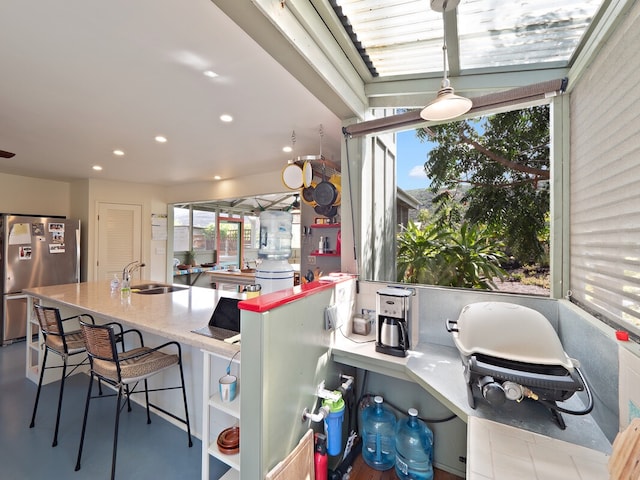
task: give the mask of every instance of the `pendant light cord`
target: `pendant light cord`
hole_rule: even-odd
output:
[[[443,53],[443,77],[442,86],[443,88],[448,86],[448,78],[447,55],[447,46],[446,23],[446,18],[445,16],[447,8],[447,1],[445,1],[443,5],[443,10],[442,14],[443,20],[443,45],[442,49]]]

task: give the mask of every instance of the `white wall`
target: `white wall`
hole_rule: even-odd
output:
[[[151,239],[151,214],[167,214],[167,204],[164,200],[164,187],[144,184],[127,183],[90,179],[88,185],[86,202],[88,219],[87,240],[88,248],[85,249],[85,257],[87,264],[87,280],[96,280],[97,270],[96,266],[97,258],[97,220],[98,204],[103,203],[114,203],[140,205],[142,212],[142,259],[147,265],[142,277],[164,282],[166,275],[167,252],[166,241],[156,241]]]
[[[70,186],[68,182],[38,179],[34,178],[0,173],[0,212],[8,213],[53,216],[65,216],[70,217]]]
[[[165,198],[167,203],[188,202],[196,202],[244,197],[262,194],[277,193],[287,190],[281,178],[281,171],[273,171],[275,172],[257,173],[248,172],[247,176],[217,181],[210,181],[177,186],[166,187]],[[283,169],[287,160],[283,159]]]

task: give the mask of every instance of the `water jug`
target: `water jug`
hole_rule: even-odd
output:
[[[396,418],[389,408],[383,404],[383,398],[380,396],[375,396],[373,404],[368,406],[363,412],[362,419],[362,434],[363,444],[362,453],[363,459],[367,465],[376,470],[381,471],[387,470],[393,467],[395,462],[395,436]]]
[[[416,409],[412,408],[408,410],[408,416],[397,423],[395,440],[396,452],[395,470],[399,479],[404,480],[433,480],[433,435],[431,431],[424,422],[417,417],[418,413]]]
[[[258,257],[262,259],[277,260],[287,260],[291,255],[292,229],[292,215],[290,212],[278,211],[263,211],[260,215],[260,243],[258,253]]]

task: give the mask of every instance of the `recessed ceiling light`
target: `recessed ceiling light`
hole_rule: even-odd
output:
[[[233,121],[233,117],[232,116],[227,114],[224,114],[220,116],[220,120],[224,122],[231,122]]]
[[[117,156],[124,156],[124,151],[119,149],[115,149],[117,150],[113,150],[113,154]]]
[[[214,180],[221,180],[222,177],[218,175],[216,175],[212,178],[214,178]]]
[[[286,147],[283,147],[282,151],[286,153],[288,153],[292,152],[292,147],[288,146],[284,146]]]
[[[159,135],[155,137],[155,141],[159,143],[165,143],[167,142],[167,138],[163,136]]]
[[[104,168],[99,165],[94,165],[92,168],[93,170],[98,171],[102,171],[103,169]]]
[[[210,70],[208,70],[203,72],[204,75],[210,78],[213,78],[218,77],[218,74]]]

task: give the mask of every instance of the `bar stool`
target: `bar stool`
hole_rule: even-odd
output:
[[[41,306],[36,304],[33,309],[37,317],[44,340],[44,353],[30,427],[34,427],[44,374],[45,370],[61,368],[62,372],[53,442],[52,447],[57,445],[62,400],[64,391],[65,379],[79,367],[88,363],[87,357],[77,364],[68,364],[69,357],[85,353],[86,349],[80,330],[65,332],[64,327],[64,322],[74,319],[88,318],[93,324],[94,318],[88,314],[82,314],[62,319],[58,308]],[[46,366],[49,351],[62,357],[63,365]],[[67,375],[67,367],[73,368]]]
[[[124,330],[117,321],[102,325],[97,325],[81,322],[81,328],[91,366],[91,379],[88,389],[80,443],[75,471],[81,469],[81,459],[90,402],[92,398],[91,394],[94,376],[118,389],[116,394],[103,396],[117,396],[115,424],[112,457],[111,479],[115,478],[118,431],[122,396],[126,396],[128,402],[132,393],[143,393],[135,390],[139,382],[143,380],[146,404],[147,424],[151,423],[150,406],[185,424],[187,428],[188,442],[189,448],[193,445],[191,436],[182,363],[181,348],[178,342],[172,341],[154,348],[144,347],[142,333],[136,329]],[[148,392],[178,389],[181,387],[184,405],[184,419],[179,417],[149,402]],[[179,366],[181,386],[176,386],[152,389],[148,388],[147,379],[152,376],[175,365]],[[129,334],[135,334],[140,346],[126,350],[124,339]],[[164,353],[159,350],[175,346],[178,353]],[[117,351],[120,344],[122,352]]]

